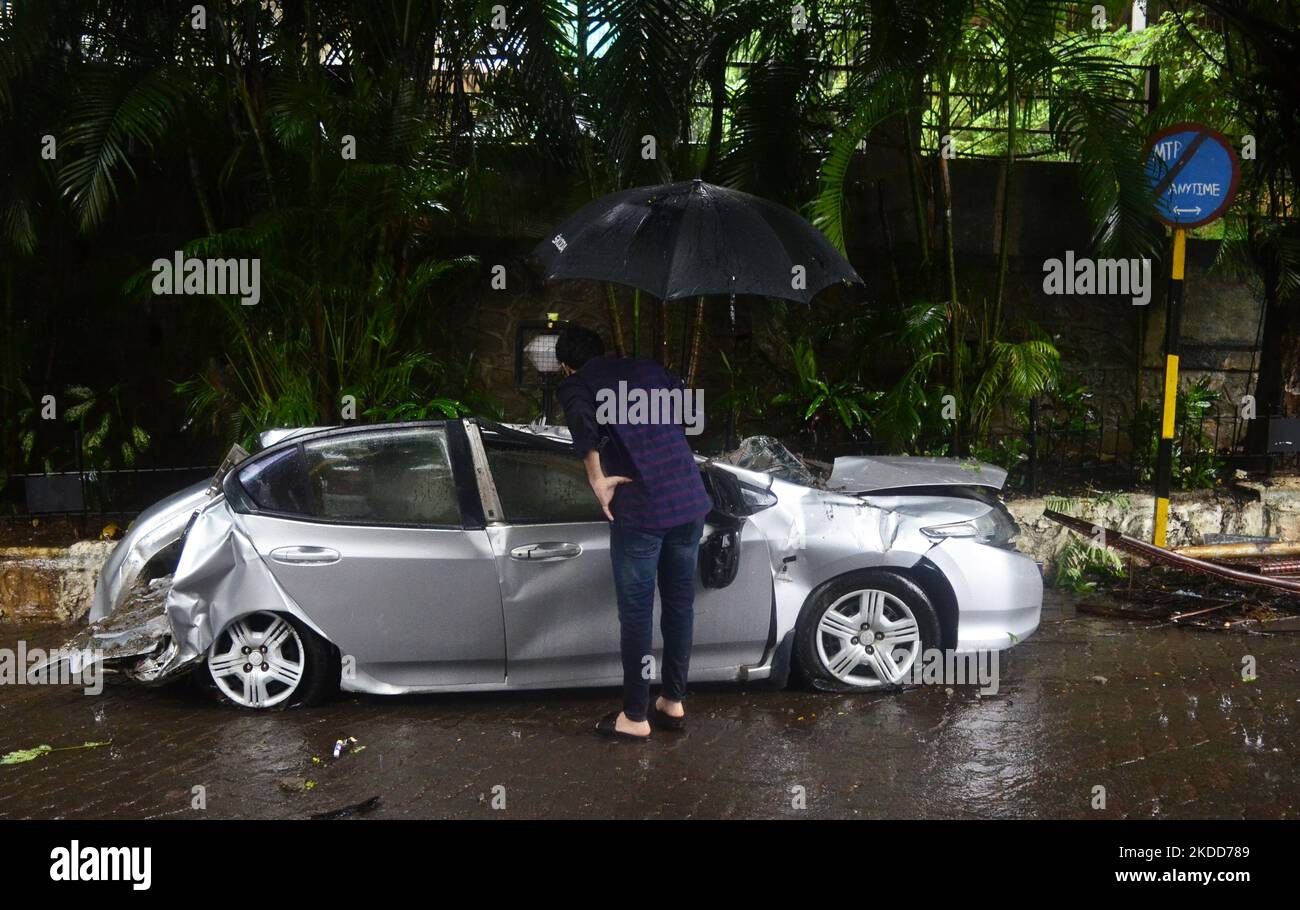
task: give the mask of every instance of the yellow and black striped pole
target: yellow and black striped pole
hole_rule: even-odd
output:
[[[1162,408],[1161,433],[1158,445],[1156,472],[1156,490],[1153,541],[1159,547],[1166,547],[1167,523],[1171,482],[1175,419],[1178,385],[1181,316],[1183,305],[1183,289],[1186,237],[1185,228],[1174,228],[1171,280],[1167,296],[1165,347],[1166,353]]]

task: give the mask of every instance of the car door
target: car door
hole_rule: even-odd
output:
[[[505,621],[508,675],[511,686],[622,680],[617,604],[609,553],[609,527],[587,482],[584,467],[567,444],[485,426],[481,449],[498,515],[486,528],[498,566]],[[695,629],[692,668],[694,674],[759,661],[768,638],[771,610],[771,573],[762,536],[748,521],[742,532],[742,569],[735,583],[724,589],[705,589],[696,577]],[[661,655],[663,643],[655,621],[654,650]]]
[[[456,452],[465,445],[462,426],[435,424],[359,428],[315,434],[271,450],[239,469],[238,481],[248,500],[238,508],[257,550],[278,581],[344,655],[354,658],[357,670],[394,687],[422,687],[503,683],[505,674],[504,631],[495,560],[481,521],[472,480],[458,477]],[[463,470],[472,471],[466,454]]]

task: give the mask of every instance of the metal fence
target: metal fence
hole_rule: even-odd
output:
[[[0,494],[0,515],[10,518],[43,515],[74,516],[78,515],[133,516],[159,500],[198,481],[210,479],[216,472],[217,464],[179,467],[152,467],[12,474]]]
[[[1159,427],[1159,415],[1098,411],[1091,419],[1062,421],[1031,408],[1025,432],[994,434],[988,444],[994,455],[1012,456],[1000,460],[1009,470],[1008,489],[1034,493],[1048,488],[1065,491],[1087,486],[1138,487],[1153,483]],[[1235,410],[1204,408],[1188,415],[1176,425],[1174,447],[1174,489],[1195,489],[1213,486],[1234,456],[1241,456],[1247,423]]]
[[[1008,469],[1007,491],[1024,493],[1081,491],[1090,488],[1124,490],[1145,488],[1153,483],[1160,416],[1144,408],[1135,416],[1130,406],[1119,407],[1118,395],[1112,408],[1091,405],[1084,414],[1062,414],[1032,404],[1021,427],[998,429],[976,440],[966,440],[962,448],[974,457]],[[1245,460],[1244,445],[1248,422],[1235,411],[1210,406],[1185,416],[1176,425],[1174,451],[1174,489],[1210,488],[1233,467]],[[874,442],[842,444],[826,452],[826,456],[897,454]],[[1269,470],[1300,468],[1300,455],[1272,455],[1251,458],[1252,467]],[[952,439],[919,440],[913,447],[916,452],[950,453]]]

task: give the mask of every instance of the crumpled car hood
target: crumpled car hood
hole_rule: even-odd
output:
[[[847,493],[872,492],[902,488],[923,487],[977,486],[1000,490],[1004,484],[1007,476],[1006,470],[990,464],[968,459],[907,456],[848,456],[835,459],[832,471],[825,485],[828,490]]]

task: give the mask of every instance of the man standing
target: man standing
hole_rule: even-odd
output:
[[[652,668],[653,608],[656,579],[659,587],[663,644],[662,690],[654,705],[655,726],[671,730],[684,730],[685,715],[683,707],[692,640],[696,564],[703,523],[712,505],[680,423],[655,422],[653,411],[642,419],[618,421],[626,407],[598,408],[596,402],[640,392],[649,401],[654,391],[683,393],[682,384],[662,366],[649,360],[604,357],[604,344],[594,331],[570,324],[557,339],[556,354],[566,376],[557,389],[577,454],[584,460],[590,485],[611,524],[610,549],[621,630],[620,642],[624,681],[623,711],[606,715],[597,725],[597,733],[619,739],[643,742],[649,738],[649,682]]]

